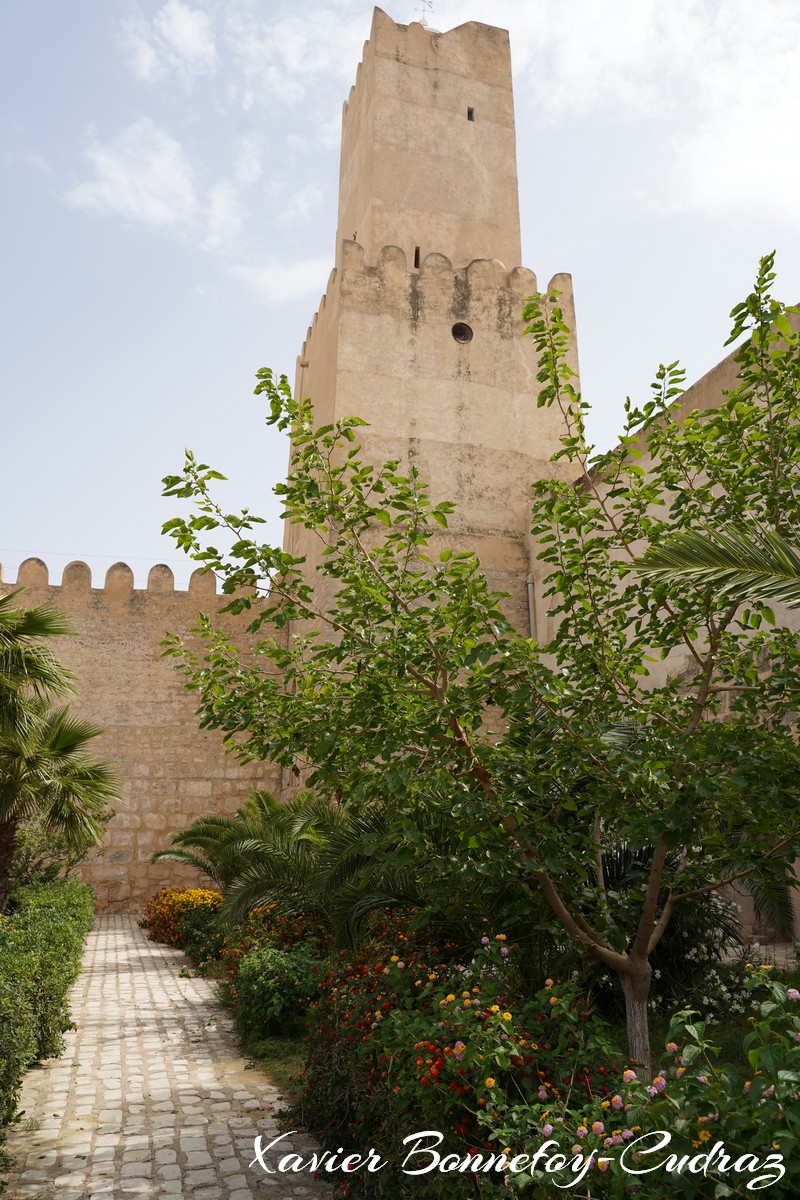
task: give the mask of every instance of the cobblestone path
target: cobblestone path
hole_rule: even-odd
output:
[[[68,1034],[65,1055],[32,1069],[26,1077],[19,1106],[26,1112],[22,1122],[12,1127],[7,1148],[18,1161],[6,1196],[28,1200],[136,1200],[140,1197],[204,1200],[239,1200],[330,1195],[330,1188],[307,1174],[266,1176],[258,1165],[250,1170],[256,1133],[268,1142],[279,1133],[277,1115],[284,1105],[276,1087],[258,1069],[246,1070],[224,1013],[213,1003],[213,982],[179,976],[183,954],[148,941],[131,916],[100,916],[86,946],[83,973],[72,990],[71,1011],[78,1028]],[[312,1152],[315,1144],[307,1137],[294,1136],[280,1144],[284,1151]]]

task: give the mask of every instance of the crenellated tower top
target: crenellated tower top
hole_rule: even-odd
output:
[[[377,7],[353,88],[343,111],[336,265],[341,261],[341,242],[355,240],[365,248],[366,263],[374,265],[383,245],[401,246],[409,264],[417,266],[431,252],[443,254],[458,268],[477,258],[497,259],[510,269],[521,263],[519,210],[513,98],[509,39],[507,31],[471,21],[442,34],[421,24],[399,25]]]

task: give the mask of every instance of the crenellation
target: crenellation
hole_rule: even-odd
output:
[[[197,568],[189,578],[188,592],[190,596],[199,599],[217,597],[217,582],[215,574],[208,568]]]
[[[49,583],[49,573],[47,565],[40,558],[30,557],[25,560],[19,565],[17,575],[17,584],[28,587],[47,587]]]
[[[149,570],[147,581],[147,590],[150,592],[159,593],[174,592],[174,574],[170,567],[165,564],[156,564]]]
[[[518,266],[512,269],[509,274],[508,286],[518,299],[522,299],[536,295],[538,291],[537,275],[530,269]]]
[[[125,562],[117,562],[107,570],[104,585],[104,591],[107,598],[111,601],[125,601],[130,599],[134,589],[134,575],[132,570]]]
[[[61,587],[67,589],[73,589],[77,591],[89,591],[92,587],[92,574],[89,565],[81,560],[76,560],[67,564],[62,573]]]

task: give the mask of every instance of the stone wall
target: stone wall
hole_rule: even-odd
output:
[[[241,765],[223,750],[220,734],[199,730],[194,696],[186,690],[172,658],[163,658],[160,643],[168,631],[187,635],[201,611],[216,612],[220,605],[214,575],[194,572],[187,591],[175,591],[171,568],[160,564],[151,568],[146,590],[133,589],[133,572],[122,562],[108,569],[103,588],[92,587],[91,573],[86,563],[74,562],[65,569],[60,587],[49,583],[47,565],[33,557],[20,566],[16,584],[0,583],[2,594],[23,585],[19,603],[29,608],[49,600],[67,614],[78,636],[57,638],[53,648],[77,675],[78,693],[72,705],[75,711],[99,724],[105,731],[96,744],[98,755],[110,760],[123,780],[123,796],[104,843],[80,869],[84,880],[96,889],[99,907],[112,910],[137,909],[163,885],[195,883],[203,878],[195,872],[171,863],[151,864],[152,853],[166,845],[171,834],[205,813],[234,813],[255,787],[275,787],[277,780],[266,764]]]

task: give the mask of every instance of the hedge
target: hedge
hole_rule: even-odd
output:
[[[56,881],[22,888],[13,895],[11,915],[0,917],[0,1131],[15,1116],[17,1097],[24,1073],[34,1061],[59,1054],[63,1048],[63,1033],[71,1025],[66,1003],[67,992],[79,973],[84,938],[94,923],[93,895],[90,888],[72,882]]]

